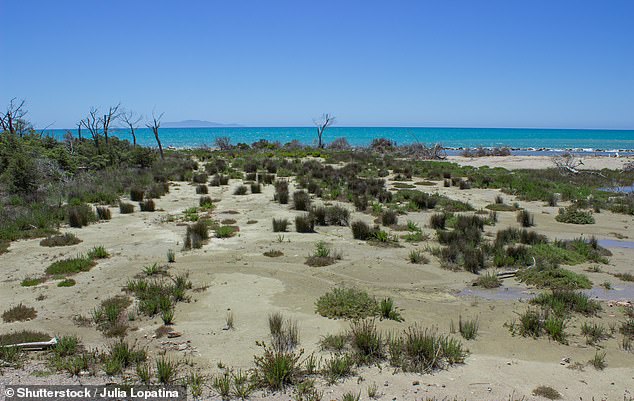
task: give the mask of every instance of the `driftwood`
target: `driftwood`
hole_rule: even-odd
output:
[[[503,279],[510,278],[516,276],[520,269],[515,269],[513,270],[509,270],[496,273],[496,274],[499,279]],[[536,264],[536,260],[534,256],[533,258],[533,263],[532,265],[527,267],[527,269],[535,268]]]
[[[58,342],[57,338],[53,338],[48,341],[34,342],[22,343],[5,345],[2,347],[9,348],[15,348],[13,347],[21,348],[24,350],[43,350],[55,346]]]

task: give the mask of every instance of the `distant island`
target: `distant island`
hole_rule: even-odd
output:
[[[161,124],[162,127],[167,128],[198,128],[221,127],[242,127],[238,124],[225,124],[207,121],[201,120],[182,120],[184,121],[172,122],[165,122]]]

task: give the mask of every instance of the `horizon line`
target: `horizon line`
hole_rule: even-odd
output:
[[[634,131],[634,128],[574,128],[568,127],[564,128],[558,127],[534,127],[524,126],[520,127],[498,126],[434,126],[412,125],[338,125],[329,127],[330,129],[335,128],[401,128],[408,129],[406,128],[441,129],[495,129],[518,130],[547,130],[592,131]],[[164,129],[206,129],[210,128],[219,129],[263,128],[315,128],[315,125],[245,125],[237,123],[229,123],[218,126],[180,127],[161,127]],[[52,128],[33,128],[37,131],[65,130],[76,131],[78,127],[68,128]],[[123,127],[112,127],[111,130],[129,130],[129,128]],[[148,128],[139,126],[137,129],[146,129]]]

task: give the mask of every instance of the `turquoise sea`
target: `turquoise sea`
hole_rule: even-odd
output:
[[[402,145],[417,142],[428,144],[440,143],[448,148],[507,146],[519,150],[561,150],[619,152],[634,151],[634,130],[598,130],[552,129],[478,128],[366,127],[331,127],[324,134],[325,143],[344,136],[352,146],[366,146],[375,138],[388,138]],[[296,139],[305,144],[314,144],[316,139],[316,128],[312,127],[215,127],[211,128],[160,128],[160,136],[164,147],[172,146],[178,148],[208,146],[213,146],[215,137],[229,137],[234,145],[241,142],[250,144],[260,139],[285,143]],[[137,142],[145,146],[157,146],[150,129],[137,129]],[[111,132],[117,136],[131,141],[129,130],[118,129]],[[68,130],[55,129],[44,132],[61,139]],[[88,136],[88,131],[82,131],[82,136]],[[76,130],[70,130],[76,136]]]

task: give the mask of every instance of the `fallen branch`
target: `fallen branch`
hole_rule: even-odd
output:
[[[58,342],[57,338],[53,338],[48,341],[34,342],[22,343],[5,345],[1,347],[8,348],[21,348],[24,350],[43,350],[55,346]]]

